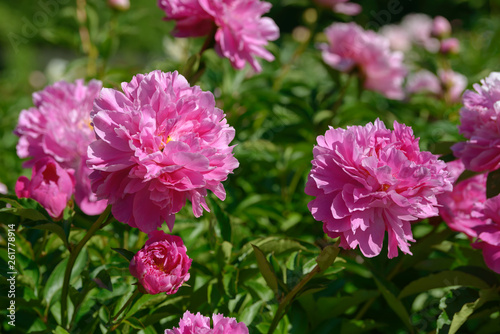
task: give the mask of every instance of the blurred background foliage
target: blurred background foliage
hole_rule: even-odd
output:
[[[248,324],[251,333],[266,333],[283,294],[292,289],[315,264],[314,259],[330,240],[324,237],[321,223],[315,222],[307,208],[308,198],[303,192],[316,138],[330,126],[362,125],[380,118],[390,126],[395,119],[412,126],[424,149],[437,149],[441,142],[461,140],[457,130],[459,105],[421,96],[408,101],[391,101],[374,92],[360,92],[355,82],[348,83],[345,98],[341,88],[346,85],[347,77],[333,74],[326,68],[315,45],[323,40],[322,31],[334,21],[350,21],[350,17],[318,9],[309,0],[274,0],[270,15],[280,27],[281,37],[268,47],[277,59],[271,63],[262,62],[264,72],[255,76],[249,68],[238,72],[211,50],[203,55],[207,69],[198,83],[203,89],[212,91],[232,126],[236,128],[235,150],[240,166],[225,184],[227,199],[223,202],[210,198],[211,211],[198,220],[192,217],[189,204],[178,216],[174,232],[182,237],[194,262],[188,287],[182,287],[176,295],[141,296],[130,311],[121,332],[161,333],[176,324],[185,309],[203,313],[222,312]],[[80,0],[0,1],[0,180],[12,192],[19,175],[30,175],[16,155],[17,138],[13,133],[20,111],[32,106],[31,94],[56,81],[98,78],[108,87],[116,87],[136,74],[158,69],[165,71],[182,70],[187,58],[200,49],[204,39],[175,39],[169,34],[174,24],[165,21],[154,0],[132,0],[130,10],[118,13],[109,8],[104,0],[87,0],[85,7],[86,19],[78,15]],[[498,276],[489,272],[479,251],[472,250],[466,238],[449,230],[438,219],[414,225],[414,234],[418,242],[411,247],[414,255],[387,260],[384,250],[378,258],[363,259],[357,251],[342,251],[334,265],[320,277],[313,279],[279,324],[276,333],[430,333],[440,327],[440,333],[448,333],[453,313],[446,306],[459,307],[477,300],[498,283]],[[409,12],[445,16],[453,24],[453,36],[461,40],[461,52],[449,59],[451,67],[468,78],[470,87],[500,66],[500,0],[359,0],[364,11],[353,20],[364,27],[398,22]],[[147,236],[123,224],[114,222],[92,239],[76,266],[73,282],[72,301],[75,307],[72,332],[106,332],[105,324],[134,291],[127,261],[110,248],[123,248],[135,252],[144,244]],[[22,233],[17,233],[21,271],[18,286],[21,296],[17,316],[20,332],[50,332],[58,323],[58,280],[62,272],[59,265],[67,256],[62,240],[55,233],[23,227]],[[500,324],[498,301],[488,301],[484,301],[461,329],[462,333],[496,333]],[[278,281],[276,290],[271,289],[261,275],[250,243],[257,245],[266,256]],[[92,220],[78,212],[72,218],[75,227],[69,235],[69,242],[79,241]],[[442,276],[436,286],[423,281],[404,291],[414,280],[444,270],[454,271],[456,276]],[[25,223],[26,219],[0,213],[2,223]],[[400,5],[398,13],[386,15],[389,4],[395,1]],[[5,280],[2,276],[0,304],[6,306]],[[433,55],[422,57],[424,66],[436,67]],[[89,31],[89,40],[81,42],[85,30]],[[112,291],[101,288],[112,283]],[[450,277],[461,277],[458,283]]]

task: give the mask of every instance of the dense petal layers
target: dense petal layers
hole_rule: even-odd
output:
[[[210,322],[210,318],[202,315],[198,312],[196,315],[186,311],[179,323],[179,327],[165,330],[165,334],[248,334],[249,332],[247,326],[242,322],[237,323],[236,319],[228,317],[224,317],[223,314],[213,314],[212,318],[213,322],[213,328],[211,328]]]
[[[37,201],[46,209],[50,216],[57,219],[61,218],[63,212],[74,191],[75,183],[72,170],[68,171],[64,169],[51,157],[45,157],[38,160],[33,167],[31,181],[23,175],[19,178],[15,186],[16,195],[20,198],[31,198]]]
[[[394,99],[400,99],[404,98],[404,94],[402,86],[407,71],[403,63],[403,54],[400,52],[395,52],[391,51],[388,39],[371,31],[365,31],[361,27],[354,23],[334,23],[324,31],[329,42],[320,46],[325,63],[338,70],[344,72],[351,72],[357,70],[363,81],[364,88],[379,92],[389,98]]]
[[[155,71],[145,75],[136,75],[131,82],[122,84],[123,93],[113,89],[104,89],[96,100],[92,114],[92,120],[98,140],[89,146],[89,167],[94,170],[91,175],[93,189],[100,198],[106,198],[112,206],[112,213],[116,219],[149,233],[157,229],[165,220],[171,230],[177,213],[185,204],[187,199],[191,200],[194,216],[200,217],[204,209],[208,210],[205,198],[209,189],[221,200],[225,200],[225,192],[221,183],[238,166],[238,162],[233,156],[230,144],[235,134],[234,129],[227,124],[223,111],[215,107],[215,101],[212,93],[203,91],[197,86],[191,87],[184,77],[175,72],[171,73]]]
[[[394,131],[387,129],[382,121],[376,120],[374,124],[369,122],[366,126],[351,126],[346,129],[338,128],[330,128],[324,135],[317,138],[318,145],[314,147],[313,167],[309,175],[305,190],[307,194],[315,197],[308,206],[315,219],[323,222],[324,231],[332,238],[341,237],[341,246],[346,249],[358,247],[366,257],[378,256],[382,248],[385,232],[389,233],[388,254],[390,258],[398,255],[398,246],[403,252],[411,254],[408,241],[413,241],[410,222],[438,215],[436,195],[452,189],[451,178],[446,168],[446,164],[429,152],[420,152],[417,140],[410,127],[394,122]]]
[[[173,0],[175,1],[158,0],[158,6],[165,11],[166,19],[177,21],[173,36],[182,37],[209,35],[215,28],[215,50],[222,57],[228,58],[235,69],[242,69],[248,61],[256,72],[263,70],[255,57],[263,58],[268,61],[274,60],[274,56],[264,48],[271,41],[276,40],[279,36],[279,29],[272,19],[261,16],[270,10],[271,4],[267,2],[258,0]]]
[[[479,84],[474,85],[475,92],[470,90],[466,91],[463,96],[463,107],[460,112],[461,122],[459,129],[460,133],[468,140],[457,144],[452,147],[455,156],[461,159],[467,169],[479,172],[497,170],[500,166],[500,118],[498,117],[500,112],[500,72],[493,72]]]
[[[149,238],[145,245],[131,260],[129,268],[132,275],[138,279],[140,283],[147,293],[152,294],[156,294],[164,292],[167,294],[172,294],[176,293],[180,286],[190,278],[189,270],[191,265],[192,260],[186,254],[187,250],[181,238],[177,236],[167,234],[162,231],[154,231],[149,236]]]
[[[484,204],[484,211],[483,209],[484,217],[484,224],[479,226],[474,227],[474,229],[477,234],[478,238],[476,242],[473,246],[482,250],[484,259],[487,266],[492,270],[500,274],[500,195],[499,195],[487,200]]]
[[[75,201],[83,212],[90,215],[100,214],[107,205],[105,200],[98,201],[95,195],[91,192],[89,175],[90,171],[86,165],[88,145],[96,138],[90,123],[90,113],[94,99],[98,94],[102,86],[100,81],[92,80],[85,86],[83,80],[77,80],[74,84],[63,81],[58,82],[53,85],[33,94],[34,108],[21,111],[18,124],[14,132],[19,138],[17,153],[20,158],[32,158],[24,163],[25,168],[33,166],[37,160],[46,157],[52,157],[62,168],[74,171],[76,183],[75,190]]]

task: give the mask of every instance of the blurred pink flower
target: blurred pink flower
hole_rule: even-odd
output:
[[[452,103],[456,103],[460,101],[462,97],[462,93],[463,93],[467,86],[467,79],[465,76],[450,69],[448,70],[439,70],[438,75],[441,81],[444,92],[445,99]]]
[[[156,294],[164,292],[167,294],[175,294],[184,282],[188,281],[190,277],[189,271],[192,261],[186,253],[187,250],[181,238],[177,236],[167,234],[162,231],[155,231],[149,234],[149,238],[142,249],[134,256],[130,263],[129,268],[131,274],[138,279],[142,287],[150,294]]]
[[[166,16],[163,20],[175,20],[176,25],[172,34],[176,37],[195,37],[208,35],[212,29],[213,25],[213,19],[201,6],[198,0],[158,0],[158,6],[165,12]]]
[[[17,181],[15,188],[16,195],[20,198],[31,198],[37,201],[46,209],[50,216],[57,219],[61,218],[63,212],[73,194],[75,183],[73,176],[73,170],[65,170],[51,157],[43,157],[37,161],[33,167],[31,181],[26,176],[21,176]]]
[[[444,38],[450,35],[452,30],[450,22],[445,18],[442,16],[436,16],[433,20],[432,24],[432,28],[431,35],[434,37],[440,38]]]
[[[486,224],[482,213],[484,208],[484,204],[486,200],[486,184],[487,174],[479,174],[464,180],[454,185],[452,192],[444,193],[438,196],[438,202],[440,206],[439,210],[439,214],[448,225],[453,230],[465,233],[471,239],[477,236],[474,227]],[[448,171],[451,173],[454,183],[465,169],[463,162],[459,159],[447,163]]]
[[[361,27],[354,23],[334,23],[325,30],[325,33],[329,43],[320,45],[324,62],[337,70],[344,72],[350,72],[358,70],[363,81],[364,88],[379,92],[389,98],[394,99],[400,99],[404,98],[404,93],[402,87],[403,81],[407,71],[403,63],[403,54],[400,52],[392,52],[389,46],[389,42],[386,38],[371,31],[365,31]]]
[[[242,334],[248,334],[249,332],[247,326],[242,322],[237,322],[235,318],[224,317],[223,314],[213,314],[212,318],[213,320],[213,330],[210,326],[210,318],[202,315],[199,312],[195,315],[187,311],[186,311],[179,323],[179,327],[165,330],[165,334]]]
[[[440,46],[440,52],[443,54],[458,54],[460,50],[460,43],[458,39],[454,38],[449,38],[442,40]]]
[[[112,8],[117,10],[124,11],[128,10],[130,7],[130,1],[128,0],[108,0],[108,5]]]
[[[8,193],[8,189],[6,185],[0,182],[0,194],[6,194]]]
[[[362,6],[358,4],[349,2],[351,0],[315,0],[315,2],[322,6],[330,8],[335,12],[352,16],[358,15],[362,10]]]
[[[324,135],[317,138],[318,144],[313,151],[313,167],[309,175],[305,190],[306,194],[316,197],[308,206],[314,218],[323,222],[323,230],[332,238],[340,237],[341,247],[352,250],[358,246],[365,256],[372,257],[380,254],[386,230],[388,234],[388,257],[392,258],[398,255],[398,247],[405,253],[411,254],[408,241],[414,241],[410,222],[438,215],[436,195],[452,190],[451,178],[445,163],[429,152],[421,151],[410,127],[394,121],[394,131],[388,130],[382,121],[377,119],[374,124],[369,123],[365,126],[351,126],[346,129],[338,128],[330,128]]]
[[[409,36],[412,43],[423,47],[430,52],[438,52],[440,44],[437,39],[432,37],[432,32],[434,23],[433,19],[425,14],[413,13],[405,16],[402,20],[400,26]]]
[[[94,99],[102,87],[101,81],[91,80],[86,87],[83,80],[77,80],[74,84],[62,81],[56,83],[39,92],[33,93],[33,101],[36,107],[21,111],[18,123],[14,133],[20,137],[17,146],[17,153],[20,158],[33,158],[24,163],[23,167],[31,167],[39,159],[45,157],[53,157],[63,169],[74,169],[76,182],[75,193],[75,201],[82,211],[89,215],[96,215],[103,212],[107,204],[105,200],[98,201],[90,188],[89,170],[86,164],[88,146],[96,138],[90,122],[90,113]]]
[[[488,77],[481,81],[481,85],[475,83],[473,88],[477,91],[467,90],[463,95],[463,106],[460,113],[460,119],[461,123],[458,128],[460,132],[468,141],[455,144],[452,148],[455,156],[461,158],[466,168],[470,170],[478,172],[487,170],[492,171],[500,168],[500,119],[498,116],[500,112],[500,72],[492,72]]]
[[[406,91],[410,94],[422,93],[426,92],[439,96],[442,94],[442,89],[440,79],[436,75],[429,71],[425,70],[421,70],[409,76],[406,86]]]
[[[276,40],[279,36],[279,29],[272,19],[261,15],[268,12],[272,5],[268,2],[257,0],[176,0],[173,1],[159,0],[158,4],[166,13],[166,20],[176,20],[175,37],[202,36],[210,34],[212,30],[216,28],[215,37],[215,49],[219,56],[228,58],[235,69],[242,69],[247,61],[257,73],[263,69],[255,57],[259,57],[269,61],[274,60],[274,56],[263,47],[270,41]]]
[[[478,238],[477,242],[472,245],[476,248],[482,249],[485,262],[490,269],[500,274],[500,195],[489,199],[485,202],[484,213],[484,218],[487,223],[483,225],[477,226],[474,228],[477,234]],[[487,222],[491,220],[491,224]]]
[[[184,77],[176,72],[168,73],[154,71],[145,75],[138,74],[128,83],[122,83],[123,93],[113,89],[103,89],[95,102],[92,114],[92,120],[98,139],[90,145],[88,166],[92,169],[92,188],[100,198],[107,198],[112,207],[112,213],[116,219],[148,233],[157,229],[166,220],[171,231],[177,214],[185,204],[187,199],[191,200],[193,213],[197,217],[201,216],[204,208],[209,211],[205,198],[209,189],[221,200],[225,200],[225,191],[221,182],[238,166],[238,162],[233,156],[231,143],[235,134],[234,129],[227,124],[223,111],[216,107],[213,93],[203,91],[197,86],[191,87]]]
[[[390,46],[392,50],[400,51],[405,52],[410,50],[412,46],[412,42],[410,34],[406,30],[401,28],[401,26],[393,24],[385,25],[380,29],[379,33],[383,36],[389,40]]]

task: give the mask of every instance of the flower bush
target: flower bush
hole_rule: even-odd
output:
[[[498,164],[498,71],[500,22],[494,1],[387,2],[360,0],[273,1],[255,0],[64,1],[40,0],[29,6],[14,0],[0,5],[0,115],[0,291],[0,333],[234,334],[359,333],[497,333],[500,310],[500,171]]]

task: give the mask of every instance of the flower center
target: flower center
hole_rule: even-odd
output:
[[[167,136],[167,138],[166,143],[163,139],[163,138],[162,136],[162,140],[159,146],[159,149],[162,153],[167,143],[171,141],[171,137],[169,136]]]

